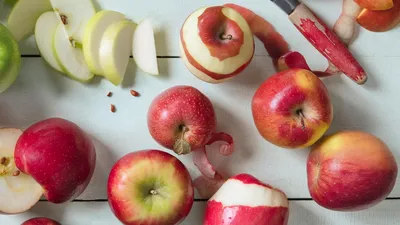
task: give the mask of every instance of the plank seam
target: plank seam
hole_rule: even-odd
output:
[[[76,199],[71,202],[106,202],[109,200],[107,199],[91,199],[85,200],[87,199]],[[315,201],[311,198],[288,198],[289,201]],[[384,199],[388,201],[393,200],[400,200],[400,197],[387,197],[389,198]],[[207,199],[194,199],[195,202],[206,202],[209,200]],[[40,202],[47,202],[49,201],[45,199],[41,199]]]

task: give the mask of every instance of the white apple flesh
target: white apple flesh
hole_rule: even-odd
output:
[[[38,49],[41,55],[48,64],[54,69],[60,72],[63,72],[57,61],[56,57],[55,57],[52,44],[54,35],[57,28],[59,24],[59,19],[58,21],[57,16],[53,11],[49,11],[42,14],[39,18],[36,23],[35,30],[35,38]]]
[[[8,28],[14,36],[17,41],[20,41],[25,38],[34,33],[35,26],[36,22],[40,15],[47,11],[51,10],[52,8],[49,0],[18,0],[16,4],[14,5],[10,14],[8,18],[7,25]]]
[[[53,9],[58,15],[59,20],[63,25],[63,27],[68,38],[70,38],[79,43],[83,42],[84,29],[88,21],[94,16],[96,12],[93,4],[91,0],[50,0]]]
[[[222,83],[241,73],[248,66],[252,59],[254,54],[254,39],[253,34],[245,18],[235,10],[231,8],[220,6],[213,6],[211,7],[203,7],[191,13],[185,21],[181,29],[179,38],[181,59],[190,72],[198,78],[209,83]]]
[[[24,212],[28,210],[38,202],[43,193],[43,190],[39,184],[30,176],[18,171],[14,161],[14,151],[16,143],[22,133],[22,130],[11,128],[1,128],[0,131],[0,212],[7,214],[16,214]]]
[[[89,20],[85,28],[84,32],[83,41],[82,46],[83,44],[83,52],[87,63],[92,73],[99,75],[103,75],[103,71],[101,65],[100,66],[99,52],[101,41],[106,29],[114,23],[124,20],[125,16],[121,13],[113,11],[108,10],[104,10],[99,12]]]
[[[110,82],[116,86],[118,86],[122,81],[126,72],[128,65],[131,51],[132,39],[136,24],[127,20],[123,20],[115,23],[108,27],[103,36],[101,41],[99,53],[100,64],[102,67],[105,76]]]
[[[77,46],[73,46],[71,42],[67,38],[67,36],[65,36],[64,29],[60,23],[55,32],[53,39],[53,51],[58,63],[64,72],[71,78],[81,82],[87,82],[91,80],[95,75],[91,73],[89,68],[85,61],[82,49],[78,48]]]
[[[153,26],[150,19],[148,18],[141,21],[138,25],[134,34],[133,40],[132,51],[133,57],[137,66],[142,70],[147,73],[153,75],[159,75],[156,49]]]
[[[247,174],[238,174],[224,182],[215,194],[208,200],[204,221],[204,225],[218,225],[222,224],[227,225],[241,224],[252,225],[259,225],[263,224],[274,225],[288,225],[289,209],[289,202],[284,192],[269,185],[263,183],[251,175]]]

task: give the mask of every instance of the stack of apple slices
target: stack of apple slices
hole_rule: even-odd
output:
[[[154,75],[159,75],[153,27],[150,19],[145,19],[137,25],[122,14],[118,12],[107,10],[96,12],[91,0],[39,0],[35,1],[21,0],[14,5],[8,20],[8,27],[19,42],[31,34],[35,35],[37,46],[41,55],[52,68],[67,75],[73,79],[84,83],[91,81],[95,75],[104,77],[116,86],[121,84],[128,67],[129,59],[132,54],[137,66],[145,72]]]

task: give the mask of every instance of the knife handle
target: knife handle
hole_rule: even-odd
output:
[[[339,37],[332,31],[304,4],[299,4],[296,8],[289,16],[290,20],[295,26],[312,45],[335,66],[354,81],[359,84],[364,84],[367,79],[367,75],[362,67]]]

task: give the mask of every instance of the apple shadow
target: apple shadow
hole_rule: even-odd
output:
[[[319,216],[315,214],[312,210],[307,208],[306,206],[310,204],[305,204],[304,205],[305,201],[291,201],[293,200],[289,201],[289,218],[288,223],[290,224],[305,225],[317,225],[324,224],[324,221],[321,221],[322,216]],[[302,221],[298,221],[301,217]],[[312,200],[311,200],[307,202],[312,202]]]
[[[242,88],[252,89],[255,92],[258,87],[269,77],[276,73],[276,71],[272,61],[271,57],[267,56],[254,56],[251,62],[246,69],[226,83],[228,85],[239,86]]]
[[[107,183],[109,174],[113,165],[118,159],[112,152],[111,148],[110,148],[104,144],[91,134],[91,137],[96,149],[96,164],[94,173],[90,182],[88,186],[84,192],[79,196],[75,199],[82,200],[105,199],[107,198]]]
[[[166,56],[169,51],[168,50],[169,42],[168,44],[167,35],[165,29],[161,28],[161,26],[157,26],[154,31],[155,40],[156,50],[157,56],[161,56],[162,57]]]
[[[216,132],[224,132],[231,135],[233,139],[234,143],[234,152],[228,156],[224,156],[219,153],[219,147],[222,142],[217,142],[212,145],[207,146],[207,154],[211,162],[222,175],[228,177],[233,174],[228,174],[235,166],[233,160],[240,159],[240,162],[245,162],[245,160],[250,160],[253,154],[252,149],[252,143],[249,138],[243,137],[242,130],[249,126],[247,122],[241,120],[233,113],[218,105],[219,104],[213,104],[217,118],[217,125]],[[235,127],[239,127],[243,129],[233,129],[229,126],[235,123]],[[223,117],[223,120],[219,119]]]
[[[65,213],[69,204],[73,203],[69,202],[62,204],[56,204],[46,201],[40,201],[27,212],[26,213],[27,217],[29,218],[42,217],[46,217],[57,221],[61,223],[64,221],[65,215]]]
[[[132,88],[134,84],[134,81],[138,71],[136,70],[138,69],[133,58],[130,58],[127,69],[126,73],[124,76],[123,80],[121,84],[121,86],[123,89],[128,88]]]
[[[332,77],[331,79],[326,81],[325,83],[328,88],[331,99],[333,106],[334,115],[332,123],[330,127],[326,133],[328,135],[342,130],[355,129],[369,130],[369,128],[373,128],[374,126],[373,122],[376,115],[373,115],[373,112],[366,110],[358,105],[352,104],[352,100],[361,98],[360,94],[352,91],[352,88],[345,88],[346,92],[344,97],[342,92],[343,88],[346,84],[342,82],[340,77]],[[342,89],[337,87],[342,86]]]
[[[97,13],[98,12],[102,10],[102,9],[98,1],[99,0],[92,0],[92,3]]]

